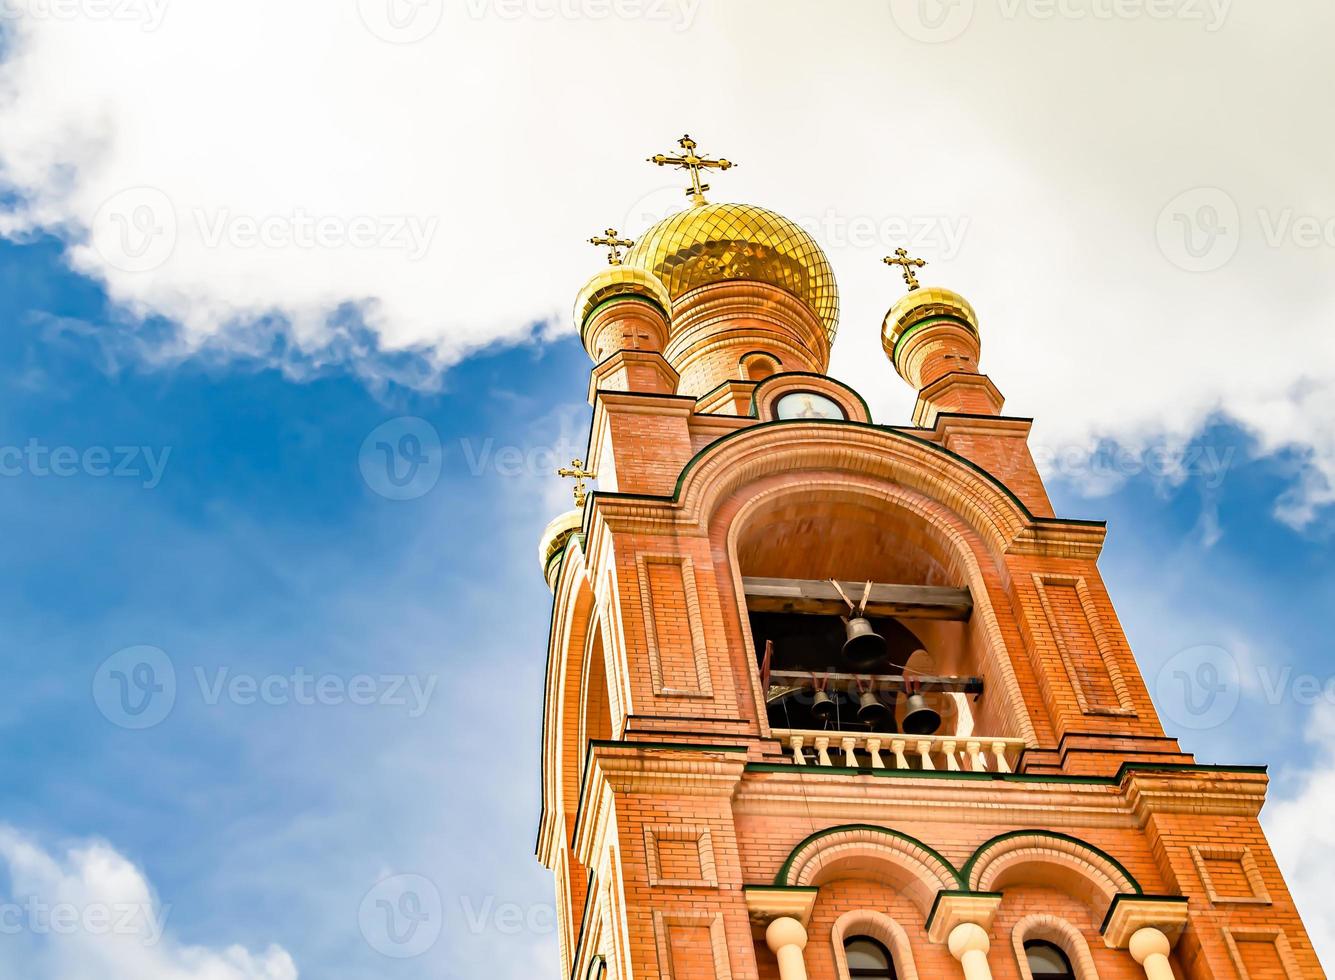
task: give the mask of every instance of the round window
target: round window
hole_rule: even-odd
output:
[[[845,420],[846,415],[842,407],[832,399],[814,392],[804,391],[786,394],[778,399],[775,411],[776,417],[781,420],[817,419],[834,420]]]

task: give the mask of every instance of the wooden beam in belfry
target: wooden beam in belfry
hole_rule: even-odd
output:
[[[905,688],[905,677],[899,674],[856,674],[837,672],[773,670],[770,675],[772,684],[787,685],[796,688],[812,688],[817,680],[832,687],[837,687],[844,684],[870,686],[874,690],[881,692],[902,692]],[[916,690],[924,692],[958,692],[975,695],[982,694],[984,687],[983,678],[974,676],[915,676],[911,678]]]
[[[969,589],[916,585],[873,583],[866,609],[867,615],[925,619],[966,620],[970,617],[973,606]],[[749,611],[828,615],[848,613],[847,605],[831,581],[774,578],[746,577],[743,581]],[[853,603],[861,603],[865,582],[839,582]]]

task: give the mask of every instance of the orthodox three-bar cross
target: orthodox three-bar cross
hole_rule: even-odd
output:
[[[903,277],[910,291],[918,289],[920,284],[914,271],[915,267],[920,268],[926,265],[926,260],[910,257],[906,249],[902,248],[896,249],[894,257],[887,257],[882,260],[888,265],[902,267]]]
[[[609,250],[608,259],[609,265],[616,266],[621,265],[621,248],[629,249],[635,244],[634,240],[619,238],[617,229],[607,228],[602,236],[594,236],[588,240],[590,244],[597,246],[606,246]]]
[[[711,160],[696,154],[697,143],[686,134],[678,141],[683,153],[679,156],[670,156],[663,154],[657,154],[648,160],[660,166],[670,166],[690,171],[692,186],[685,192],[697,205],[706,203],[704,193],[710,189],[709,185],[701,183],[700,174],[701,169],[714,169],[725,171],[737,165],[726,159]]]
[[[586,469],[584,461],[580,459],[574,459],[570,468],[562,468],[557,470],[557,475],[563,478],[572,478],[576,481],[573,490],[576,508],[582,508],[585,504],[587,497],[584,481],[597,478],[597,474]]]

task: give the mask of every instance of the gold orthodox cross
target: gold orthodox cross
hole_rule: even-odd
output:
[[[572,478],[576,481],[573,490],[576,508],[582,508],[585,504],[587,497],[587,493],[585,489],[585,480],[597,478],[597,474],[586,469],[584,461],[580,459],[574,459],[570,468],[562,468],[557,470],[557,475],[563,478]]]
[[[670,166],[690,171],[692,186],[685,191],[697,205],[706,203],[704,193],[710,189],[709,185],[701,183],[700,174],[701,169],[717,169],[724,172],[736,165],[727,159],[712,160],[696,155],[697,143],[686,134],[678,141],[683,153],[679,156],[670,156],[663,154],[657,154],[648,160],[660,166]]]
[[[902,267],[903,277],[910,291],[918,289],[920,285],[913,268],[920,268],[926,265],[926,260],[918,258],[911,258],[903,247],[896,249],[894,257],[887,257],[882,260],[888,265]]]
[[[632,240],[619,238],[617,229],[609,228],[605,230],[604,235],[591,237],[588,242],[596,246],[606,246],[609,250],[608,259],[609,265],[616,266],[621,265],[621,248],[629,249],[636,243]]]

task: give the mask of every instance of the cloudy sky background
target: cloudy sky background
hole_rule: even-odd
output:
[[[851,0],[844,2],[633,0],[230,0],[10,0],[0,5],[0,444],[152,449],[162,478],[22,473],[0,481],[11,566],[0,585],[8,632],[0,723],[10,735],[0,820],[10,896],[42,893],[72,902],[171,906],[162,942],[28,929],[0,952],[11,973],[44,977],[471,977],[494,967],[521,978],[554,961],[545,916],[550,884],[530,859],[536,813],[537,717],[548,602],[531,555],[539,528],[567,499],[547,469],[584,445],[586,359],[570,335],[569,302],[602,258],[581,241],[610,223],[633,235],[682,204],[679,178],[642,162],[686,131],[741,166],[712,180],[715,199],[757,202],[803,221],[830,252],[845,302],[831,371],[866,394],[880,422],[907,420],[912,396],[879,356],[879,320],[903,286],[878,260],[902,244],[931,261],[922,278],[963,291],[983,319],[985,365],[1016,413],[1037,417],[1035,441],[1064,513],[1113,521],[1104,573],[1168,721],[1206,761],[1271,761],[1276,781],[1268,821],[1316,937],[1335,952],[1335,911],[1321,883],[1335,864],[1330,699],[1300,694],[1295,677],[1331,675],[1329,638],[1310,621],[1332,596],[1335,363],[1330,272],[1335,251],[1334,135],[1324,121],[1334,9],[1243,0]],[[299,667],[340,678],[386,672],[438,683],[426,706],[210,703],[200,677],[290,675]],[[136,644],[163,649],[179,682],[172,714],[146,731],[113,725],[88,693],[105,658]],[[441,894],[442,938],[414,960],[382,956],[359,911],[379,880],[423,875]],[[404,415],[424,418],[440,437],[440,481],[406,501],[365,473],[364,441]],[[1203,667],[1221,667],[1231,692],[1206,708],[1176,681]]]

